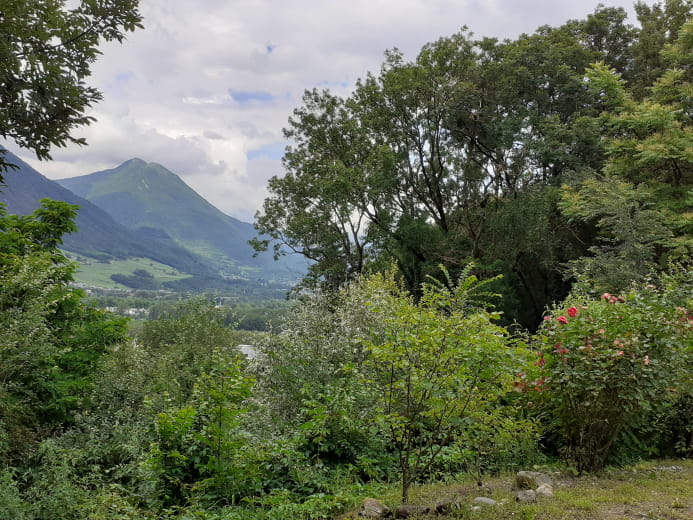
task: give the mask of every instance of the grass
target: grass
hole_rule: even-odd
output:
[[[417,518],[488,520],[514,519],[521,520],[630,520],[641,519],[664,520],[689,520],[693,518],[693,460],[648,462],[625,468],[606,470],[596,475],[576,477],[567,472],[558,470],[539,470],[549,473],[554,481],[554,497],[542,499],[533,504],[520,504],[515,501],[511,487],[513,475],[492,478],[485,482],[486,492],[481,492],[472,478],[445,485],[439,484],[423,486],[412,489],[410,503],[428,506],[443,502],[456,502],[459,506],[446,516],[421,516]],[[485,506],[477,511],[472,510],[473,499],[478,496],[486,496],[499,502],[494,506]],[[398,489],[378,498],[393,509],[398,505]],[[356,518],[356,512],[350,512],[341,518]]]
[[[81,283],[104,288],[123,288],[123,286],[110,279],[111,274],[118,274],[131,275],[136,269],[143,269],[152,274],[157,281],[162,282],[181,279],[190,277],[167,265],[144,258],[130,258],[126,260],[117,260],[101,261],[81,255],[77,256],[68,253],[68,257],[72,260],[78,261],[79,267],[75,275],[75,281]]]

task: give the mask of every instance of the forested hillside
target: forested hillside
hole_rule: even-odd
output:
[[[299,252],[313,262],[286,318],[265,333],[243,334],[220,302],[202,297],[183,300],[129,332],[126,320],[91,307],[71,283],[75,267],[61,252],[62,237],[75,230],[75,206],[47,199],[32,215],[12,215],[0,205],[0,520],[99,519],[259,520],[347,518],[366,497],[415,506],[420,485],[474,479],[475,493],[489,494],[488,479],[524,469],[542,469],[575,482],[552,490],[535,506],[514,498],[494,509],[476,510],[466,494],[450,500],[441,493],[426,515],[444,518],[600,518],[605,494],[615,496],[610,518],[682,518],[691,511],[689,463],[660,463],[647,472],[608,470],[654,457],[693,457],[693,268],[693,4],[688,0],[670,0],[651,6],[637,3],[638,25],[629,25],[623,9],[600,7],[588,17],[504,41],[474,37],[466,30],[424,46],[413,62],[390,50],[379,73],[367,73],[348,96],[309,90],[287,125],[286,175],[274,177],[256,228],[265,236],[254,247]],[[640,506],[646,491],[668,498],[665,510]],[[619,480],[595,492],[591,486],[606,469]],[[111,12],[113,38],[140,18],[126,22]],[[659,489],[662,471],[671,472],[674,491]],[[43,20],[65,30],[66,22],[55,14]],[[416,507],[398,509],[400,518],[424,512]],[[362,517],[385,518],[365,506]],[[46,16],[33,2],[34,17]]]

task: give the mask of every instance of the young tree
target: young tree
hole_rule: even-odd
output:
[[[376,423],[388,437],[398,456],[401,473],[402,501],[407,503],[410,486],[429,470],[441,450],[452,442],[460,431],[464,431],[471,416],[488,415],[498,398],[509,391],[523,349],[510,347],[505,330],[492,323],[498,316],[483,309],[476,298],[482,285],[471,274],[469,265],[455,287],[448,278],[446,284],[425,283],[421,300],[417,305],[407,293],[399,292],[393,293],[388,301],[379,303],[388,307],[382,336],[374,337],[367,343],[368,355],[362,366],[363,381],[377,400]]]
[[[103,41],[123,41],[126,32],[141,27],[137,0],[83,0],[71,3],[76,7],[67,8],[65,0],[11,0],[3,3],[0,13],[0,101],[0,136],[34,152],[41,159],[49,159],[51,146],[64,146],[68,143],[85,144],[85,139],[72,136],[74,128],[90,124],[94,119],[85,113],[102,96],[98,90],[85,84],[84,80],[91,74],[91,65],[99,54],[98,45]],[[0,149],[0,182],[3,172],[13,166],[4,159],[5,152]]]

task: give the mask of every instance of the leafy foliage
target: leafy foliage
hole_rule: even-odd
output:
[[[643,416],[656,410],[672,399],[690,392],[690,382],[685,379],[691,363],[692,323],[689,309],[680,305],[666,287],[658,288],[652,284],[623,296],[615,296],[605,292],[597,301],[588,295],[577,293],[546,317],[538,338],[538,378],[530,385],[538,392],[555,427],[564,439],[564,456],[575,463],[579,472],[602,469],[613,451],[621,433],[637,425]],[[690,277],[684,285],[690,287]]]
[[[252,337],[232,329],[250,308],[236,305],[237,317],[205,297],[155,306],[132,340],[125,338],[125,321],[84,305],[82,294],[69,286],[74,267],[59,250],[63,234],[74,230],[74,206],[48,201],[31,217],[0,216],[0,518],[330,518],[398,478],[404,502],[413,484],[471,471],[480,486],[486,474],[538,462],[556,453],[537,451],[540,437],[582,472],[652,454],[691,455],[690,437],[693,282],[690,271],[690,75],[691,23],[680,20],[689,3],[672,0],[648,10],[639,4],[640,30],[626,25],[623,10],[601,7],[587,18],[504,42],[472,39],[466,31],[427,45],[411,63],[395,50],[388,53],[380,74],[367,76],[345,100],[326,92],[308,92],[286,130],[293,143],[285,157],[288,176],[274,179],[258,227],[278,243],[315,260],[304,290],[297,290],[284,322]],[[535,335],[499,324],[520,315],[530,328],[550,300],[555,302]],[[656,61],[645,55],[648,37],[663,50]],[[246,359],[236,347],[250,337],[258,341]],[[151,282],[149,272],[138,267],[132,277]],[[562,277],[565,270],[578,281],[565,301],[571,282]],[[491,310],[490,301],[513,316]],[[634,70],[645,59],[650,70]]]
[[[32,150],[41,159],[50,159],[50,146],[64,146],[68,143],[86,145],[84,138],[75,138],[72,134],[74,128],[90,124],[93,118],[84,113],[101,98],[101,93],[83,82],[91,73],[91,65],[99,54],[98,46],[101,41],[123,41],[125,33],[141,27],[137,0],[99,1],[82,1],[70,8],[66,8],[64,0],[29,0],[20,2],[9,2],[4,5],[0,22],[0,32],[3,36],[3,43],[0,47],[0,60],[3,64],[0,74],[0,97],[2,104],[0,115],[0,136],[14,140],[20,147]],[[12,166],[4,160],[4,152],[0,150],[0,173]]]
[[[392,314],[386,318],[383,334],[373,337],[367,344],[369,357],[363,363],[363,382],[377,396],[375,422],[388,436],[398,456],[401,473],[402,499],[406,504],[410,486],[423,474],[427,473],[444,446],[451,443],[457,433],[463,431],[468,418],[478,414],[487,415],[494,402],[510,390],[511,377],[521,362],[522,350],[509,348],[504,330],[490,322],[495,317],[472,303],[477,283],[468,268],[458,284],[450,289],[441,284],[425,284],[420,304],[415,304],[410,296],[396,292],[379,305],[386,305]]]
[[[107,347],[122,340],[125,332],[125,320],[84,306],[81,302],[83,294],[67,286],[75,270],[58,249],[63,233],[75,230],[73,221],[76,208],[62,202],[43,200],[43,206],[31,216],[21,217],[0,212],[0,327],[1,395],[3,403],[0,425],[7,443],[2,448],[6,455],[18,456],[17,450],[31,448],[28,439],[40,437],[38,427],[68,421],[74,411],[85,405],[83,400],[89,393],[93,379],[93,372]]]

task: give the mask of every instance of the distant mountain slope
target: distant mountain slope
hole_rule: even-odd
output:
[[[189,187],[174,173],[157,163],[147,163],[140,159],[131,159],[115,168],[83,176],[58,180],[61,185],[102,208],[121,224],[129,228],[149,235],[162,233],[171,237],[180,245],[212,261],[227,275],[241,274],[252,277],[288,276],[297,278],[305,268],[293,259],[275,263],[269,253],[254,259],[254,252],[247,241],[257,235],[252,225],[224,214]]]
[[[175,243],[171,238],[160,232],[153,235],[144,228],[141,234],[134,233],[114,220],[108,213],[53,181],[49,180],[16,156],[8,152],[5,159],[18,166],[19,170],[10,170],[4,173],[5,186],[0,186],[0,201],[6,204],[9,213],[26,215],[38,208],[40,199],[47,198],[63,201],[81,206],[76,221],[79,232],[65,236],[63,246],[66,250],[98,258],[110,257],[114,258],[143,257],[152,259],[190,274],[211,275],[215,272],[208,262]]]

